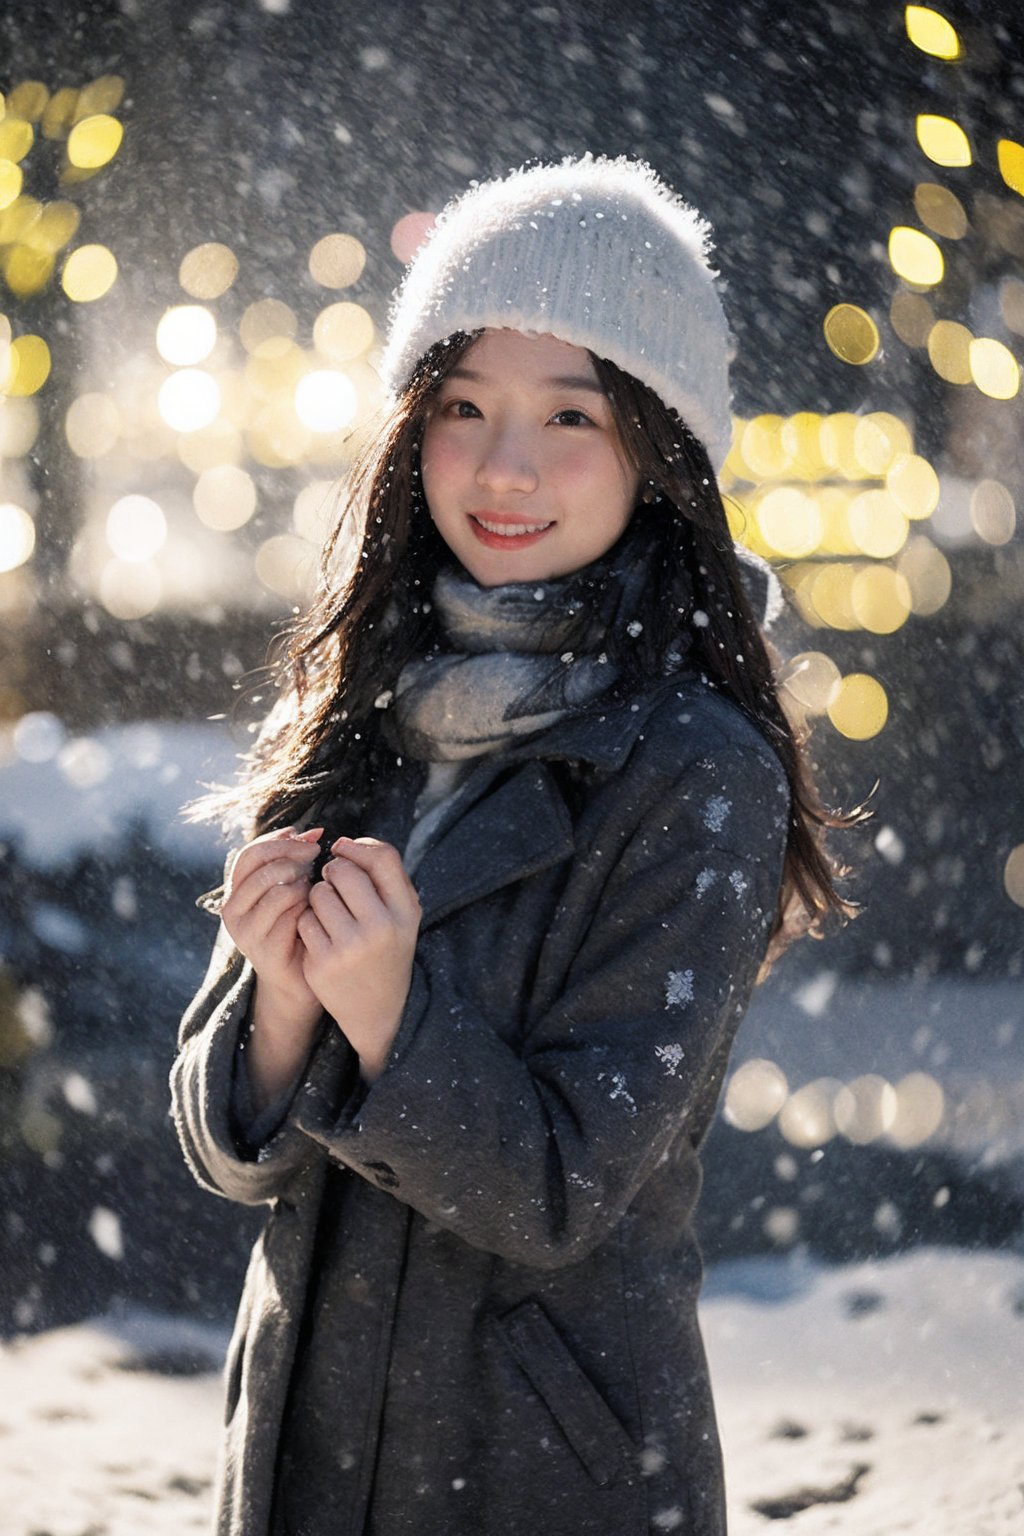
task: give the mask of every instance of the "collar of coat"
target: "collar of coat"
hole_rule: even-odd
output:
[[[693,689],[694,679],[684,673],[660,681],[631,702],[615,703],[561,720],[557,725],[493,759],[484,759],[474,767],[452,802],[414,876],[422,908],[421,928],[428,927],[465,905],[489,895],[509,883],[529,877],[571,856],[574,850],[573,825],[565,799],[549,764],[554,761],[584,761],[611,773],[622,767],[654,709],[668,693],[684,696]],[[501,774],[508,774],[489,795],[492,784]]]

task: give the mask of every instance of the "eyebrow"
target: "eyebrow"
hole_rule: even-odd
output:
[[[601,395],[606,393],[597,381],[586,376],[565,375],[546,378],[540,382],[545,386],[554,389],[579,390]],[[463,379],[478,383],[487,383],[486,377],[475,371],[462,366],[452,369],[447,378]]]

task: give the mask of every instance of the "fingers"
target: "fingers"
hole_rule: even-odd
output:
[[[331,851],[337,860],[345,860],[359,869],[367,876],[381,901],[397,917],[419,919],[420,905],[417,893],[403,866],[398,850],[389,844],[373,838],[365,837],[357,839],[341,837],[332,844]]]
[[[323,833],[323,827],[316,827],[302,833],[296,833],[290,828],[281,829],[264,835],[247,844],[239,853],[232,864],[228,881],[230,890],[234,891],[249,877],[268,863],[283,860],[302,866],[311,864],[317,856],[319,839]]]

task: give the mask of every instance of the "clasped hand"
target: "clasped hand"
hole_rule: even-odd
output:
[[[252,963],[258,981],[253,1017],[257,1032],[265,1029],[307,1048],[323,1011],[334,1019],[359,1056],[363,1077],[372,1081],[382,1070],[397,1030],[408,992],[421,914],[419,899],[394,846],[372,838],[338,838],[320,879],[311,885],[309,871],[316,857],[321,827],[298,834],[288,828],[268,834],[246,845],[234,862],[221,917],[235,945]]]

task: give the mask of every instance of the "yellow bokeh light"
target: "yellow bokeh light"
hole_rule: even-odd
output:
[[[833,1102],[833,1116],[837,1130],[854,1144],[865,1145],[885,1135],[896,1120],[897,1100],[895,1090],[887,1080],[876,1074],[866,1074],[840,1087]]]
[[[895,332],[906,345],[916,348],[925,347],[935,322],[934,312],[927,298],[922,295],[902,290],[894,295],[890,307],[890,318]]]
[[[857,420],[854,436],[854,453],[862,475],[884,476],[898,454],[911,452],[913,447],[911,435],[905,423],[893,414],[886,412],[873,412]]]
[[[850,491],[844,487],[826,485],[818,489],[815,496],[823,520],[823,533],[818,552],[824,555],[857,555],[860,551],[851,534],[849,524],[849,508],[852,497]]]
[[[935,323],[928,337],[927,347],[929,358],[936,373],[949,383],[963,385],[971,382],[970,350],[973,337],[969,329],[961,323],[943,320]]]
[[[919,520],[930,517],[938,504],[940,489],[938,476],[932,465],[921,456],[909,453],[898,453],[886,471],[886,489],[899,508],[908,519]]]
[[[308,359],[299,346],[283,340],[280,350],[267,344],[246,360],[244,371],[245,382],[251,394],[260,400],[271,400],[276,395],[292,392],[309,369]]]
[[[72,129],[67,140],[67,153],[70,164],[77,169],[94,170],[106,165],[117,153],[123,138],[123,125],[115,118],[103,112],[81,119]]]
[[[912,610],[911,592],[907,580],[896,570],[885,565],[868,565],[860,568],[853,577],[850,596],[852,610],[859,624],[867,631],[878,634],[892,634],[903,625]]]
[[[217,328],[215,318],[209,310],[199,305],[179,305],[167,309],[159,321],[156,332],[157,350],[166,362],[179,366],[194,365],[206,359],[213,349],[217,339]]]
[[[852,540],[861,552],[876,559],[886,559],[896,554],[905,542],[909,532],[907,518],[895,500],[887,491],[871,489],[853,497],[848,510],[848,523]]]
[[[92,244],[79,247],[70,253],[64,266],[61,280],[65,293],[75,302],[93,302],[105,296],[110,290],[118,276],[118,266],[115,255],[104,245]]]
[[[17,396],[28,396],[34,394],[42,387],[49,375],[51,367],[51,356],[46,342],[39,335],[28,334],[15,339],[11,344],[10,351],[12,355],[12,378],[8,388],[9,394]]]
[[[250,423],[246,436],[248,452],[259,463],[270,468],[280,468],[297,464],[307,455],[311,442],[311,429],[297,416],[291,400],[280,396],[273,399],[257,413]]]
[[[37,122],[44,111],[50,96],[49,88],[42,82],[34,80],[25,80],[13,87],[7,96],[7,112],[11,117],[23,119],[30,122]]]
[[[762,414],[748,421],[742,433],[741,450],[743,460],[752,472],[755,479],[777,478],[785,472],[789,465],[789,456],[782,444],[781,437],[783,421],[780,415]]]
[[[969,166],[972,162],[972,153],[966,133],[954,120],[943,116],[928,114],[919,114],[916,119],[916,134],[919,145],[926,156],[934,162],[945,167],[956,168]]]
[[[1020,367],[1013,353],[1001,342],[993,338],[974,338],[969,345],[969,364],[971,377],[978,389],[991,398],[1005,400],[1015,397],[1020,391]]]
[[[814,569],[801,595],[820,622],[830,628],[841,630],[853,630],[858,628],[858,621],[852,607],[852,584],[855,572],[853,567],[844,563],[832,563]]]
[[[848,479],[860,479],[862,468],[855,454],[855,436],[860,419],[851,412],[836,412],[824,418],[821,424],[820,445],[823,461],[828,468],[835,470]]]
[[[75,117],[78,100],[78,93],[74,88],[62,87],[51,96],[43,112],[40,122],[41,129],[46,138],[52,140],[62,137],[69,129]]]
[[[221,415],[207,426],[177,439],[176,449],[180,461],[196,475],[201,475],[205,470],[223,465],[239,463],[244,454],[244,445],[239,428]],[[224,409],[223,392],[222,388],[222,414]]]
[[[778,555],[795,558],[809,554],[817,548],[823,533],[821,513],[813,499],[794,487],[782,486],[770,491],[758,500],[755,516],[757,528],[766,546]]]
[[[313,328],[313,340],[317,350],[332,362],[341,363],[353,360],[368,350],[374,339],[374,325],[368,311],[360,305],[348,301],[329,305],[318,315]]]
[[[308,543],[294,534],[272,536],[261,545],[255,556],[255,569],[260,582],[271,591],[289,600],[303,599],[308,595],[315,573],[315,554]]]
[[[220,407],[220,393],[216,380],[204,370],[188,368],[172,373],[164,382],[159,391],[158,404],[161,417],[174,431],[193,432],[207,426],[217,417]]]
[[[159,570],[151,562],[128,562],[113,558],[106,563],[100,576],[100,598],[106,608],[114,617],[124,620],[131,620],[144,617],[155,610],[159,604],[162,593],[162,584]]]
[[[723,1106],[724,1119],[739,1130],[754,1131],[764,1128],[772,1121],[785,1103],[788,1096],[788,1084],[784,1073],[774,1062],[762,1059],[753,1059],[745,1062],[732,1074],[726,1088]]]
[[[1006,185],[1014,191],[1024,196],[1024,145],[1008,139],[1000,139],[997,148],[998,168]]]
[[[1010,542],[1014,535],[1016,527],[1016,511],[1014,499],[1008,488],[1000,482],[992,479],[984,479],[977,484],[972,493],[970,503],[970,518],[975,531],[987,543],[994,546],[1001,546]]]
[[[53,272],[55,263],[53,255],[47,252],[40,252],[27,245],[18,245],[7,251],[3,264],[4,277],[9,288],[18,297],[28,297],[40,292],[47,284]]]
[[[109,510],[106,522],[106,539],[111,552],[122,562],[135,563],[151,560],[165,544],[167,533],[166,517],[158,503],[145,495],[131,494],[118,499]]]
[[[928,7],[908,4],[905,8],[905,25],[909,40],[922,51],[940,59],[950,60],[958,58],[961,51],[959,37],[953,25],[938,12]]]
[[[272,299],[264,299],[251,304],[243,314],[239,326],[240,337],[245,350],[253,355],[272,357],[289,351],[298,326],[294,312],[283,302]]]
[[[914,1072],[907,1075],[894,1085],[896,1103],[895,1112],[886,1132],[888,1139],[902,1148],[907,1149],[921,1145],[937,1131],[942,1122],[945,1111],[945,1097],[942,1087],[930,1073]]]
[[[17,199],[5,209],[0,210],[0,244],[10,244],[28,237],[41,218],[42,206],[35,198],[23,195]]]
[[[16,118],[8,118],[0,123],[0,160],[19,162],[28,154],[34,142],[34,130],[29,122]]]
[[[823,714],[838,692],[841,681],[840,671],[832,659],[820,651],[811,651],[797,654],[790,658],[782,670],[779,680],[780,685],[807,714]]]
[[[1003,873],[1004,888],[1010,900],[1019,906],[1024,907],[1024,842],[1012,849],[1005,862]]]
[[[923,232],[907,226],[895,226],[890,233],[888,248],[889,261],[895,273],[905,281],[919,287],[931,287],[941,282],[944,274],[944,262],[941,250],[934,240]]]
[[[924,535],[916,535],[909,540],[897,559],[896,568],[907,582],[910,592],[912,608],[916,614],[927,616],[939,611],[948,599],[952,583],[952,575],[949,563],[943,553]]]
[[[296,533],[320,550],[333,527],[337,511],[337,482],[328,480],[317,480],[303,487],[296,496],[293,506],[293,525]]]
[[[80,210],[68,201],[56,201],[43,207],[38,218],[26,234],[26,242],[32,244],[34,248],[55,253],[64,247],[77,231],[81,220]]]
[[[0,210],[7,208],[17,200],[21,193],[23,182],[23,174],[19,165],[7,158],[0,158]]]
[[[35,547],[35,525],[29,513],[19,505],[8,502],[0,505],[0,571],[5,573],[14,570],[29,560]]]
[[[878,328],[871,316],[861,307],[848,303],[842,303],[831,308],[826,315],[823,324],[825,339],[831,351],[841,360],[852,365],[864,365],[871,362],[878,354],[880,346],[880,337]]]
[[[855,673],[844,676],[836,697],[828,707],[827,714],[833,725],[842,735],[851,740],[867,740],[878,734],[886,723],[889,711],[888,700],[885,690],[876,679],[866,674]]]
[[[312,431],[320,433],[336,432],[350,424],[355,415],[358,403],[355,389],[348,376],[334,370],[316,370],[301,378],[295,390],[294,407],[299,420]]]
[[[68,410],[65,421],[65,431],[69,445],[78,458],[97,459],[108,453],[116,446],[120,431],[120,415],[116,403],[110,396],[100,393],[85,393],[77,398]]]
[[[966,234],[969,226],[966,212],[960,200],[949,190],[938,184],[927,182],[918,185],[915,189],[914,198],[915,208],[920,220],[936,233],[948,239],[960,239]]]
[[[193,248],[182,260],[179,269],[179,282],[181,287],[195,299],[214,300],[228,290],[236,279],[239,269],[239,262],[228,246],[215,242],[209,242]]]
[[[798,412],[783,421],[780,431],[780,443],[788,459],[791,473],[804,479],[818,479],[825,466],[821,443],[822,419],[820,414],[812,412]]]
[[[81,119],[94,115],[111,114],[120,106],[125,94],[125,83],[123,77],[115,74],[110,74],[99,77],[84,87],[78,94],[76,118]]]
[[[232,531],[244,525],[253,515],[257,502],[256,486],[251,476],[241,468],[227,463],[204,470],[199,476],[193,491],[193,503],[197,516],[207,527],[219,531]]]
[[[309,261],[309,271],[314,280],[322,286],[334,289],[340,289],[354,284],[362,273],[366,260],[366,252],[360,241],[351,235],[343,234],[330,234],[317,241],[310,252]]]

